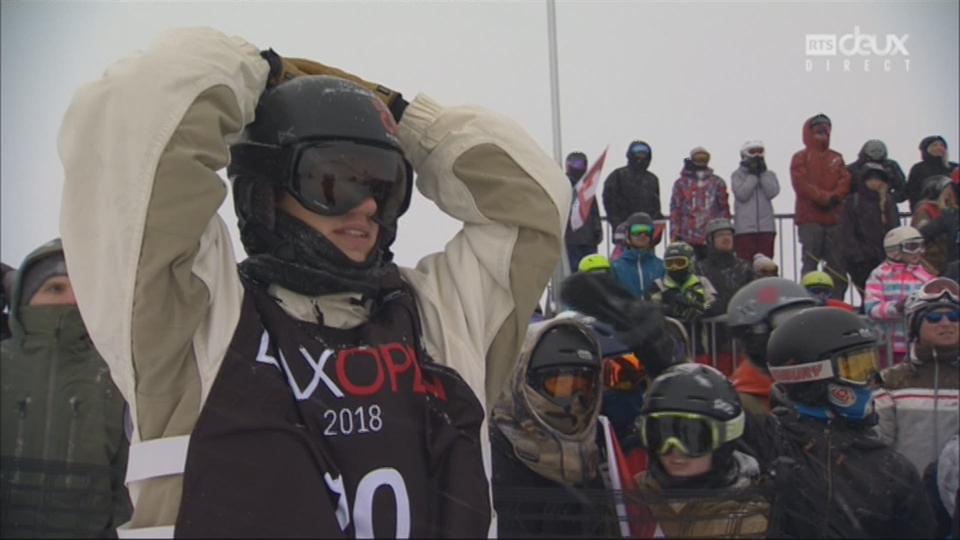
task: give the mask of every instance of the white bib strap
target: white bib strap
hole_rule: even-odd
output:
[[[129,457],[126,478],[126,485],[147,479],[183,473],[190,439],[189,435],[178,436],[158,439],[132,444],[129,450]]]

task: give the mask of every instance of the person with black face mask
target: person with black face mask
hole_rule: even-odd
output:
[[[933,515],[916,468],[907,459],[880,440],[875,429],[877,421],[871,386],[877,376],[878,336],[863,319],[852,313],[828,307],[815,307],[800,311],[775,328],[768,341],[766,357],[768,369],[775,384],[777,401],[770,414],[749,414],[742,444],[760,461],[762,470],[773,472],[781,481],[776,483],[772,515],[779,516],[770,537],[811,538],[930,538],[933,531]]]
[[[498,515],[498,532],[501,537],[562,536],[592,537],[612,534],[612,500],[605,504],[595,498],[605,487],[599,471],[601,455],[597,437],[602,388],[599,344],[589,328],[572,318],[558,318],[531,325],[512,376],[493,410],[490,428],[493,469],[492,481],[495,507]]]
[[[603,237],[603,226],[600,218],[598,201],[593,200],[591,205],[588,220],[579,228],[573,230],[571,220],[567,219],[567,225],[564,239],[571,272],[576,271],[580,261],[586,256],[597,252],[597,247]],[[573,152],[567,155],[565,163],[565,171],[573,189],[573,196],[576,197],[576,186],[586,173],[588,165],[587,156],[581,152]]]
[[[396,91],[313,61],[287,58],[209,28],[190,28],[163,35],[148,51],[110,67],[103,78],[80,89],[67,111],[58,141],[65,174],[61,219],[65,253],[83,319],[131,408],[133,441],[126,481],[133,487],[134,515],[120,535],[207,537],[480,537],[495,532],[489,485],[489,446],[485,415],[510,373],[534,307],[560,257],[571,189],[561,170],[516,123],[476,107],[445,107],[422,94],[408,104]],[[442,251],[425,257],[413,268],[399,268],[390,249],[414,191],[414,170],[418,191],[463,225]],[[217,213],[228,191],[217,172],[226,166],[246,259],[238,265],[228,229]]]
[[[658,176],[648,170],[652,159],[652,149],[648,143],[637,140],[630,143],[626,153],[627,165],[611,172],[606,179],[602,194],[603,202],[609,223],[615,228],[636,212],[644,212],[656,220],[662,219],[659,182]]]

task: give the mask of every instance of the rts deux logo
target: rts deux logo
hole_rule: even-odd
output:
[[[819,69],[829,72],[834,70],[865,72],[876,70],[891,72],[898,68],[909,73],[910,67],[909,51],[906,46],[910,34],[876,34],[862,33],[859,26],[855,26],[852,33],[842,34],[806,34],[805,39],[805,48],[806,54],[805,69],[809,72]]]

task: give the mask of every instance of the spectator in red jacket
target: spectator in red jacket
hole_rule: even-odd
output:
[[[795,221],[799,229],[799,236],[803,249],[802,273],[805,274],[816,269],[818,261],[824,260],[829,267],[841,275],[845,273],[838,250],[839,216],[841,206],[850,189],[850,174],[845,165],[841,154],[829,148],[832,125],[829,118],[821,113],[807,120],[803,128],[803,140],[805,148],[794,154],[791,163],[791,180],[796,194]],[[842,299],[847,284],[837,279],[832,297]]]

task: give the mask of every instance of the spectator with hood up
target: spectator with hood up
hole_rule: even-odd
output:
[[[886,170],[879,164],[868,162],[861,167],[858,180],[859,188],[847,197],[844,203],[840,220],[840,232],[839,239],[844,265],[858,290],[863,291],[871,271],[884,261],[885,255],[883,247],[883,238],[886,233],[899,225],[899,218],[894,197],[891,191],[891,180]]]
[[[921,160],[912,166],[909,173],[906,188],[910,204],[911,212],[915,211],[923,193],[928,179],[937,176],[949,176],[959,167],[956,162],[949,161],[947,141],[942,136],[934,135],[924,138],[920,143],[919,148],[921,155]]]
[[[614,170],[606,179],[602,194],[603,202],[609,224],[614,228],[622,223],[634,212],[645,212],[655,220],[662,219],[659,183],[658,177],[648,169],[652,160],[652,149],[646,142],[637,140],[630,143],[626,153],[627,165]]]
[[[741,159],[739,168],[730,175],[735,205],[734,219],[736,227],[735,241],[736,253],[742,259],[749,262],[757,252],[773,258],[776,229],[772,199],[778,195],[780,190],[779,180],[774,172],[767,169],[764,154],[765,150],[762,141],[747,141],[740,150]]]
[[[726,183],[708,167],[710,156],[709,152],[702,147],[694,147],[690,153],[690,157],[684,160],[684,166],[673,188],[670,207],[671,242],[685,242],[694,248],[697,258],[702,260],[706,255],[706,224],[717,218],[731,218]]]
[[[862,174],[866,165],[878,165],[885,171],[888,179],[889,189],[890,194],[896,203],[902,202],[907,199],[906,182],[904,173],[898,162],[888,158],[887,148],[883,140],[871,139],[864,144],[858,155],[858,159],[847,166],[851,176],[851,194],[858,191],[863,187]]]
[[[619,283],[636,297],[647,299],[656,288],[655,284],[656,280],[663,278],[665,273],[664,262],[654,254],[654,224],[648,213],[638,212],[630,216],[624,223],[626,232],[625,249],[622,256],[612,264],[612,270]]]
[[[124,482],[129,444],[124,431],[124,401],[111,378],[110,371],[92,343],[79,313],[59,238],[36,249],[22,262],[11,300],[12,337],[2,342],[0,413],[2,417],[2,523],[0,537],[116,537],[116,528],[130,517],[131,505]]]
[[[571,271],[576,271],[579,263],[583,257],[597,252],[597,247],[603,236],[602,224],[599,212],[598,203],[595,199],[591,206],[588,219],[579,229],[572,229],[571,220],[568,219],[564,238]],[[573,196],[576,197],[576,186],[586,173],[588,163],[586,155],[581,152],[572,152],[567,156],[565,164],[565,172],[573,188]]]
[[[602,490],[604,486],[599,473],[600,451],[597,443],[598,419],[601,403],[600,345],[589,329],[572,317],[545,321],[529,327],[517,362],[507,387],[493,409],[490,433],[493,470],[492,480],[495,506],[498,514],[498,534],[503,537],[568,535],[585,536],[602,536],[614,532],[603,530],[613,521],[597,514],[602,505],[588,504],[586,497],[576,495],[576,489]]]
[[[804,124],[802,134],[805,148],[795,153],[791,162],[791,181],[796,193],[795,219],[803,252],[802,274],[813,271],[820,260],[824,260],[829,267],[840,274],[844,273],[838,243],[840,207],[850,190],[850,174],[845,165],[841,154],[829,148],[832,125],[829,118],[822,113],[808,119]],[[842,299],[847,284],[838,280],[833,294],[834,298]]]

